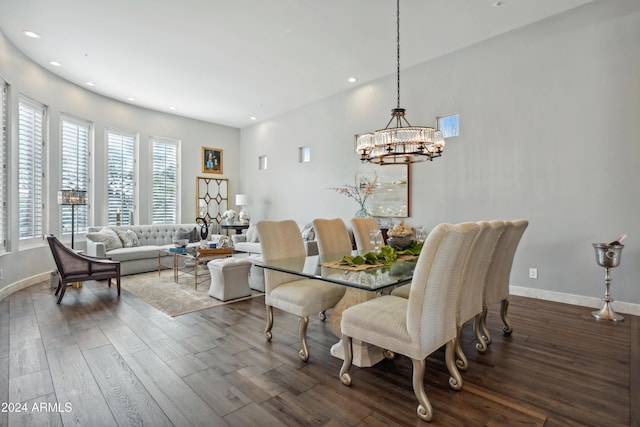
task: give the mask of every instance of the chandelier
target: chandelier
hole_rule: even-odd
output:
[[[409,164],[428,160],[432,161],[436,157],[440,157],[444,149],[445,141],[442,132],[430,127],[412,126],[405,117],[405,109],[400,107],[400,23],[399,0],[397,2],[397,107],[391,110],[392,116],[384,129],[361,134],[355,135],[356,150],[362,161],[378,164]],[[393,122],[394,126],[390,127]]]

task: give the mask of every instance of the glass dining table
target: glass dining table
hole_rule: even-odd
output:
[[[350,266],[340,264],[345,254],[331,254],[322,257],[318,255],[265,262],[259,266],[267,269],[287,273],[307,278],[315,279],[347,287],[345,294],[333,309],[330,316],[330,326],[332,331],[337,337],[341,338],[340,324],[343,311],[352,306],[389,292],[396,287],[411,282],[416,264],[417,256],[400,257],[390,265],[370,265]],[[362,367],[372,366],[384,358],[384,350],[353,339],[353,364]],[[332,346],[330,354],[343,360],[343,349],[341,340]]]

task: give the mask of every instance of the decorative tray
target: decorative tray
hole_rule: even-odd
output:
[[[233,252],[233,248],[199,248],[199,247],[195,249],[199,255],[221,255],[230,254]]]

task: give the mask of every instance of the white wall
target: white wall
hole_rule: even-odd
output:
[[[512,272],[512,285],[565,294],[602,298],[604,270],[596,265],[592,242],[608,242],[624,232],[629,235],[620,266],[612,271],[612,296],[618,301],[640,304],[639,274],[640,210],[640,78],[640,3],[636,0],[602,0],[401,72],[402,104],[412,125],[434,125],[436,116],[456,112],[461,114],[461,137],[449,140],[443,157],[432,162],[411,165],[411,217],[406,222],[430,227],[440,222],[525,218],[531,221],[519,248]],[[352,201],[326,188],[351,182],[360,162],[353,151],[353,134],[383,128],[395,103],[395,74],[241,131],[242,191],[250,195],[252,220],[291,218],[304,223],[316,217],[341,217],[347,221],[359,207]],[[297,147],[311,145],[312,163],[297,163]],[[257,167],[259,155],[268,155],[268,169],[260,172]],[[538,280],[528,279],[528,267],[538,267]],[[395,58],[391,51],[388,58],[391,64]]]
[[[93,150],[94,182],[90,192],[92,225],[106,224],[106,167],[105,128],[110,127],[138,134],[139,150],[137,159],[139,204],[136,224],[148,224],[151,220],[151,171],[150,136],[171,138],[181,140],[180,199],[181,222],[193,223],[196,216],[196,176],[203,176],[201,165],[201,150],[203,146],[223,149],[223,175],[207,175],[228,178],[230,195],[237,193],[240,180],[239,167],[239,151],[240,133],[239,129],[184,118],[140,108],[101,96],[72,84],[55,76],[28,59],[0,32],[0,76],[9,83],[10,138],[9,155],[12,160],[9,170],[9,192],[13,197],[8,201],[9,219],[10,252],[0,255],[0,268],[4,270],[0,285],[0,292],[13,283],[53,269],[53,261],[48,247],[44,241],[34,247],[21,249],[18,245],[17,174],[17,113],[18,99],[20,92],[47,106],[49,127],[48,140],[49,163],[46,167],[49,192],[47,199],[49,222],[46,232],[60,235],[59,220],[60,211],[56,198],[61,180],[59,174],[60,150],[59,126],[61,114],[69,114],[92,122],[94,126],[95,149]],[[82,248],[83,236],[76,236],[76,248]]]

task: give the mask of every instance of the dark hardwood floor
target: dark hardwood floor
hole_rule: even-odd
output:
[[[411,362],[404,357],[384,361],[372,368],[352,368],[352,387],[346,387],[337,379],[341,361],[329,356],[328,348],[336,341],[327,322],[311,319],[308,332],[311,357],[307,364],[298,359],[297,319],[276,310],[272,343],[264,340],[265,313],[263,296],[172,318],[123,290],[121,298],[102,284],[87,282],[82,289],[69,289],[58,306],[47,282],[33,286],[0,300],[0,426],[36,425],[124,426],[129,425],[168,426],[282,426],[349,426],[430,425],[416,418],[417,403],[411,386]],[[626,314],[624,323],[596,321],[585,308],[513,296],[509,310],[515,333],[510,337],[502,336],[496,306],[489,314],[488,323],[495,339],[485,356],[474,351],[471,324],[464,328],[463,346],[470,362],[462,392],[450,390],[442,349],[429,357],[425,377],[426,390],[434,409],[433,426],[640,426],[640,319]]]

